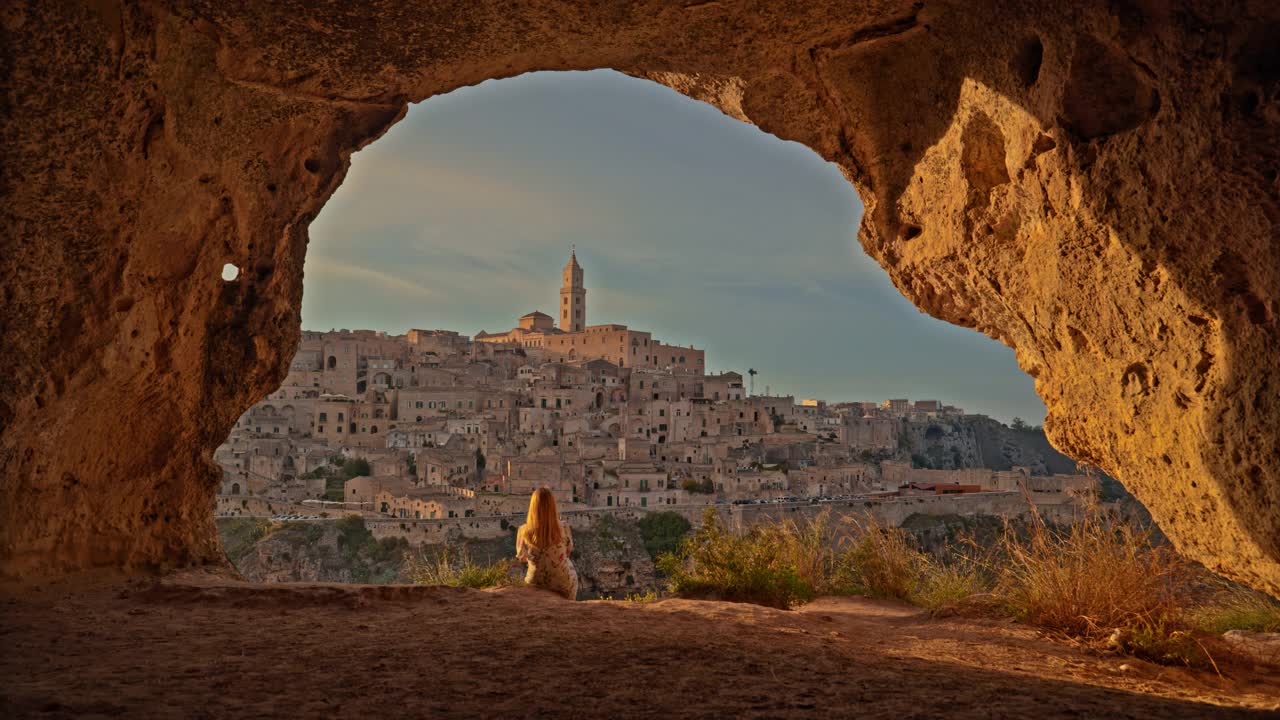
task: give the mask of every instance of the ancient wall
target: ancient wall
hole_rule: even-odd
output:
[[[412,544],[456,542],[462,539],[490,539],[513,533],[525,520],[524,513],[514,513],[510,515],[418,520],[389,518],[365,518],[366,527],[379,539],[387,537],[403,537]],[[591,529],[602,517],[611,517],[624,522],[635,522],[650,512],[675,512],[696,525],[701,525],[705,506],[695,505],[680,505],[642,509],[638,507],[631,509],[601,508],[585,510],[562,511],[560,515],[563,523],[576,530]],[[723,519],[729,520],[728,505],[718,508]]]
[[[25,576],[95,567],[158,568],[223,561],[208,508],[218,480],[210,455],[242,411],[282,380],[296,343],[308,225],[343,178],[351,155],[403,117],[408,103],[482,81],[537,70],[612,68],[662,83],[834,161],[857,188],[867,211],[858,238],[907,298],[935,317],[989,334],[1012,347],[1049,407],[1046,430],[1056,447],[1117,477],[1134,491],[1181,550],[1242,581],[1280,593],[1280,364],[1278,220],[1280,4],[1267,0],[1089,0],[1067,3],[1014,0],[775,3],[761,0],[679,3],[496,2],[226,3],[203,0],[8,4],[0,14],[8,94],[0,136],[3,320],[0,330],[0,573]],[[228,262],[241,271],[231,282],[219,277]]]
[[[1022,492],[991,492],[951,495],[910,496],[853,500],[814,504],[805,502],[738,505],[731,506],[732,528],[743,529],[761,523],[774,523],[789,520],[810,519],[827,510],[837,517],[848,516],[855,518],[871,515],[887,526],[899,526],[911,514],[932,515],[993,516],[1016,518],[1028,515],[1031,507]]]

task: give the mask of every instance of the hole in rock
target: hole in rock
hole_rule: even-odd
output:
[[[1025,88],[1030,88],[1035,84],[1038,78],[1043,60],[1043,44],[1039,37],[1033,36],[1023,41],[1012,63],[1013,69],[1018,79]]]
[[[958,517],[1022,482],[1065,497],[1065,483],[1092,483],[1048,445],[1038,424],[1045,410],[1009,350],[975,332],[931,319],[905,300],[856,240],[862,204],[839,170],[799,144],[786,143],[660,85],[606,71],[532,74],[464,89],[417,104],[385,136],[353,156],[347,177],[311,225],[301,317],[303,331],[282,384],[245,411],[214,455],[224,474],[217,500],[218,524],[227,554],[250,580],[454,582],[463,547],[474,565],[508,562],[533,489],[550,487],[575,538],[580,598],[662,590],[648,547],[671,545],[710,508],[736,523],[768,518],[771,512],[880,511],[883,496],[917,496],[940,517]],[[999,131],[985,126],[969,132],[984,190],[1005,181]]]
[[[241,270],[235,264],[229,263],[225,263],[220,274],[223,281],[230,282],[236,280]]]

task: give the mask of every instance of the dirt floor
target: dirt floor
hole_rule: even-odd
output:
[[[0,587],[0,716],[7,717],[448,717],[611,717],[1106,718],[1277,717],[1280,713],[1280,671],[1228,660],[1219,676],[1086,651],[1009,622],[933,618],[908,605],[854,598],[825,598],[792,612],[728,603],[672,600],[643,604],[604,601],[573,603],[528,588],[488,592],[403,586],[251,585],[211,575],[188,575],[161,581],[94,578],[39,587]]]

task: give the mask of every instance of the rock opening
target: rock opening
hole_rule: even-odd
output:
[[[343,178],[350,156],[402,117],[407,103],[488,79],[538,70],[610,68],[663,83],[839,164],[868,206],[858,239],[907,297],[932,316],[978,329],[1014,347],[1048,406],[1047,433],[1058,448],[1119,478],[1145,503],[1180,550],[1240,580],[1280,594],[1280,375],[1275,174],[1280,147],[1272,28],[1280,26],[1280,4],[1238,1],[1129,4],[1125,22],[1116,22],[1113,3],[977,2],[954,6],[895,2],[853,9],[822,2],[788,7],[786,18],[738,3],[650,4],[613,12],[575,4],[510,5],[483,0],[440,9],[380,2],[355,15],[335,4],[316,4],[304,13],[270,4],[169,3],[120,6],[29,4],[10,10],[9,75],[18,88],[5,119],[3,180],[8,244],[0,259],[7,313],[0,355],[0,464],[12,469],[0,481],[0,572],[11,576],[94,568],[221,563],[208,508],[218,475],[209,457],[241,412],[282,378],[296,341],[307,225]],[[246,271],[233,287],[187,281],[216,274],[228,254]],[[965,157],[964,127],[979,112],[999,131],[968,135],[980,152]],[[955,181],[966,177],[990,202],[979,210]],[[1019,168],[993,163],[997,137]],[[900,230],[905,218],[928,233]]]

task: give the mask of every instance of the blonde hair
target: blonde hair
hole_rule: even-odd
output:
[[[560,524],[554,494],[546,487],[540,487],[532,493],[525,525],[520,530],[525,543],[541,549],[554,546],[563,540],[563,532]]]

